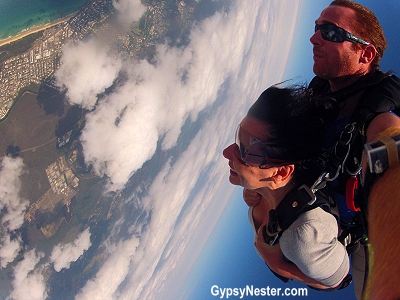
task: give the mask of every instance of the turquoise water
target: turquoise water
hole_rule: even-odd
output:
[[[36,26],[43,25],[50,22],[53,22],[77,11],[85,4],[86,0],[0,0],[0,40],[10,36],[14,36],[26,29]]]

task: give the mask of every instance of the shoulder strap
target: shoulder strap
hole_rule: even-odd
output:
[[[352,121],[360,124],[364,124],[378,114],[394,110],[400,107],[400,79],[394,75],[385,74],[377,71],[375,79],[370,86],[366,87],[366,91],[363,98],[358,105],[352,117]]]
[[[341,90],[329,93],[330,86],[328,81],[316,76],[311,81],[308,88],[313,90],[314,95],[328,95],[340,102],[343,101],[360,91],[365,90],[366,94],[362,101],[358,106],[357,112],[363,107],[367,107],[374,112],[385,112],[400,107],[400,79],[396,76],[389,73],[384,73],[378,70],[363,77],[363,78]]]
[[[292,189],[279,204],[276,209],[270,210],[269,215],[269,224],[263,228],[263,234],[265,242],[271,245],[276,244],[284,231],[302,214],[315,208],[320,207],[331,213],[331,207],[335,204],[331,201],[329,201],[329,197],[321,192],[315,194],[307,185],[302,185],[298,188]]]

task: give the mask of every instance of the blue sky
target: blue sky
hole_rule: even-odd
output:
[[[242,188],[236,188],[235,192],[219,222],[207,243],[188,280],[190,288],[184,298],[193,299],[216,299],[220,297],[211,295],[211,287],[216,284],[220,287],[243,287],[247,285],[253,285],[260,288],[268,286],[273,287],[304,287],[303,285],[294,283],[284,284],[274,278],[254,250],[252,233],[247,218],[247,207],[241,197]],[[331,1],[322,1],[302,0],[291,50],[283,79],[292,79],[309,82],[314,75],[312,71],[312,47],[309,39],[313,32],[314,20],[318,18],[320,11],[328,5]],[[381,64],[382,71],[393,70],[396,75],[400,74],[400,59],[398,53],[400,43],[398,36],[400,25],[398,21],[400,8],[400,2],[392,0],[382,2],[372,1],[357,1],[361,4],[373,10],[380,21],[384,30],[389,44]],[[309,289],[309,295],[304,299],[355,299],[353,292],[353,285],[344,290],[331,293],[316,292]],[[230,299],[239,299],[237,296]]]

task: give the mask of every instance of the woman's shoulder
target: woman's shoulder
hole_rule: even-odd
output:
[[[328,286],[333,286],[342,280],[348,271],[349,265],[349,259],[344,245],[339,242],[337,238],[338,232],[338,225],[335,217],[331,214],[320,208],[316,208],[301,215],[288,229],[284,231],[279,241],[280,247],[284,256],[290,261],[297,265],[302,272],[308,276]]]
[[[327,226],[334,226],[336,229],[338,225],[337,220],[333,214],[329,212],[328,212],[320,207],[317,207],[302,214],[295,220],[289,228],[293,228],[300,227],[305,224],[316,224],[321,225],[320,223]]]
[[[283,232],[281,239],[290,239],[292,244],[297,242],[301,243],[305,243],[309,241],[314,244],[316,240],[321,241],[332,241],[332,239],[337,238],[339,228],[336,217],[330,213],[319,207],[302,214],[292,223],[290,227]]]

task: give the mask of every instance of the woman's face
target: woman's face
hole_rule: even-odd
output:
[[[239,185],[248,189],[258,189],[266,187],[271,183],[273,176],[277,168],[275,167],[262,169],[257,165],[249,165],[242,161],[238,144],[234,143],[224,149],[223,153],[224,157],[229,161],[230,172],[229,181],[235,185]],[[263,140],[268,134],[268,125],[265,124],[255,119],[246,116],[242,121],[240,125],[242,129],[246,131],[258,139]]]

